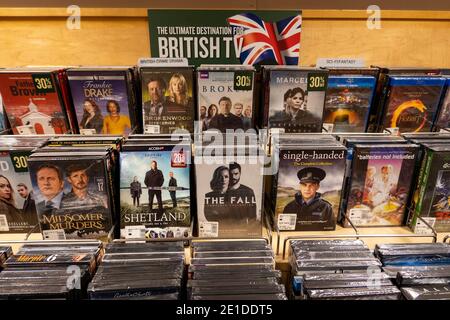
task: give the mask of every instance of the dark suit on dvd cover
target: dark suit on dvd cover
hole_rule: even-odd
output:
[[[169,191],[171,199],[172,199],[173,206],[174,208],[178,206],[177,205],[176,191]],[[168,187],[177,187],[177,180],[175,178],[171,177],[169,181]]]
[[[327,201],[321,198],[321,194],[317,193],[313,199],[309,202],[305,202],[302,198],[301,194],[297,193],[294,200],[287,204],[282,213],[296,213],[298,218],[303,221],[319,222],[317,221],[330,221],[333,215],[332,208],[331,204]]]
[[[209,129],[217,129],[221,131],[222,132],[226,132],[226,129],[230,129],[235,130],[240,129],[244,129],[244,125],[243,120],[239,117],[231,113],[226,116],[223,114],[218,114],[212,118],[210,122],[209,123]]]
[[[162,198],[162,192],[160,189],[158,190],[151,189],[156,187],[159,188],[163,185],[164,181],[164,177],[162,171],[158,169],[153,170],[153,169],[150,170],[146,172],[146,173],[144,182],[148,189],[149,202],[149,206],[151,210],[153,206],[153,200],[154,196],[156,196],[159,210],[163,211]]]
[[[333,216],[332,205],[327,201],[321,198],[321,194],[317,191],[320,185],[319,183],[325,178],[326,172],[320,168],[314,167],[307,167],[298,171],[297,174],[300,184],[300,192],[295,194],[295,199],[286,205],[283,211],[286,214],[297,214],[297,224],[305,222],[310,223],[316,222],[327,226],[334,223]],[[308,192],[308,183],[314,190],[313,197],[307,197],[305,201],[303,192],[308,196],[308,193],[312,193],[310,189]],[[302,186],[305,185],[307,189],[302,191]]]

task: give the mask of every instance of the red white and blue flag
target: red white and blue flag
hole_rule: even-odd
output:
[[[235,35],[235,48],[240,48],[240,53],[239,55],[241,63],[245,65],[253,65],[263,61],[273,61],[280,65],[297,65],[299,57],[301,26],[302,20],[301,15],[292,16],[274,23],[264,21],[256,15],[251,13],[242,13],[231,17],[227,19],[228,23],[233,27],[238,28],[243,31]]]

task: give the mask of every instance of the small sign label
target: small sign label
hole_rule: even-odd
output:
[[[309,73],[308,76],[307,92],[314,91],[325,91],[327,87],[328,74],[324,73]]]
[[[146,125],[145,128],[145,133],[155,134],[159,134],[160,132],[160,126],[158,125]]]
[[[141,239],[145,238],[146,229],[145,226],[141,225],[139,226],[125,226],[125,239]]]
[[[296,225],[297,215],[295,214],[280,214],[278,217],[278,227],[280,231],[285,230],[295,230]]]
[[[392,135],[394,135],[398,136],[400,133],[399,128],[397,127],[394,127],[390,128],[386,128],[385,131],[386,132]]]
[[[10,156],[15,172],[28,172],[28,165],[27,161],[30,154],[30,152],[10,151]]]
[[[219,223],[217,222],[210,222],[203,221],[199,222],[199,236],[208,238],[209,237],[218,237],[218,233]]]
[[[234,90],[236,91],[240,90],[243,91],[247,91],[252,90],[253,85],[252,83],[253,81],[252,72],[248,71],[237,71],[235,72],[234,73]]]
[[[371,212],[369,208],[353,208],[349,210],[349,218],[354,225],[356,226],[360,225],[364,225],[370,217]]]
[[[348,67],[357,68],[361,68],[365,67],[365,63],[364,59],[358,58],[318,58],[316,62],[316,67],[332,68],[345,67],[350,68]]]
[[[51,75],[47,73],[42,73],[44,74],[32,74],[32,77],[35,88],[38,93],[44,93],[55,92],[55,87],[52,80]]]
[[[419,234],[428,234],[432,233],[432,231],[422,220],[418,219],[414,228],[414,233]],[[426,218],[421,218],[424,220],[433,228],[436,221],[436,218],[432,218],[428,217]]]
[[[56,229],[54,230],[43,230],[43,236],[44,240],[66,240],[66,237],[64,229]]]
[[[183,67],[188,66],[188,62],[187,58],[140,58],[138,61],[138,65],[140,68],[149,66],[153,67],[160,66],[179,66]]]
[[[323,123],[322,127],[323,125],[322,132],[325,133],[331,133],[333,132],[334,124],[332,123]]]
[[[187,166],[186,155],[183,150],[182,148],[180,151],[176,152],[172,152],[171,157],[171,167],[180,168],[186,168]]]
[[[8,222],[6,216],[7,215],[0,215],[0,231],[3,232],[8,232],[9,230]]]
[[[80,129],[80,134],[83,135],[94,135],[96,134],[96,130],[94,129]]]

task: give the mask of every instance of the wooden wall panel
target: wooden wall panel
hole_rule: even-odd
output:
[[[72,65],[76,64],[93,65],[135,64],[138,58],[149,55],[149,40],[146,10],[141,8],[117,9],[87,9],[82,11],[81,30],[67,30],[66,25],[66,13],[64,8],[42,9],[26,9],[1,8],[0,13],[0,66],[33,65]],[[366,26],[366,11],[336,10],[323,11],[313,10],[304,10],[304,18],[301,47],[301,65],[309,65],[314,63],[318,57],[360,57],[365,59],[368,64],[399,66],[433,66],[450,68],[450,12],[383,11],[382,30],[369,30]]]
[[[318,57],[351,57],[364,58],[367,64],[373,64],[395,66],[425,66],[450,67],[450,21],[423,21],[397,20],[382,21],[381,29],[369,30],[366,26],[366,20],[310,20],[304,19],[301,47],[301,65],[309,65],[315,63]]]
[[[136,64],[138,58],[149,55],[149,45],[148,24],[146,18],[116,18],[112,19],[86,18],[81,20],[81,30],[70,30],[66,28],[66,20],[61,18],[41,19],[14,19],[0,20],[0,66],[27,65],[73,65],[77,64],[88,65],[107,65]]]

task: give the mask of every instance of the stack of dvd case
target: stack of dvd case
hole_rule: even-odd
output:
[[[389,129],[397,131],[401,133],[406,132],[420,132],[431,131],[438,114],[438,109],[442,94],[446,81],[445,77],[442,77],[441,71],[436,69],[404,68],[381,68],[378,80],[376,106],[371,113],[371,132]]]
[[[371,108],[376,87],[379,70],[378,68],[340,68],[338,69],[330,69],[324,110],[323,123],[323,127],[329,132],[365,132],[368,124],[370,108]]]
[[[93,300],[113,299],[118,300],[128,299],[148,300],[177,300],[183,298],[185,279],[185,262],[183,241],[170,242],[134,243],[111,243],[106,246],[102,263],[88,288],[89,298]]]
[[[3,100],[0,91],[0,133],[4,133],[9,129],[8,122],[5,115],[4,111]]]
[[[275,263],[273,251],[264,239],[255,240],[217,241],[193,241],[191,263],[189,267],[188,294],[188,299],[193,300],[286,300],[285,286],[281,284],[281,273],[275,269]]]
[[[327,231],[335,229],[338,214],[346,162],[346,148],[331,135],[327,134],[277,134],[272,137],[272,161],[273,175],[267,177],[265,182],[266,198],[273,200],[266,204],[270,211],[274,213],[275,221],[279,230],[306,231]]]
[[[95,148],[73,146],[69,147],[61,147],[65,150],[48,150],[54,148],[48,148],[44,150],[37,150],[28,159],[29,174],[32,183],[39,223],[44,239],[72,239],[89,238],[107,240],[114,225],[117,210],[115,202],[116,191],[114,186],[116,170],[116,161],[114,161],[114,149],[106,145],[100,146],[97,141]],[[82,144],[87,140],[83,137],[77,137],[74,139]]]
[[[191,185],[192,176],[191,169],[191,138],[189,134],[169,134],[161,135],[131,135],[124,145],[120,154],[120,231],[122,238],[185,238],[191,235],[192,190]]]
[[[43,136],[15,136],[5,135],[0,137],[0,234],[11,233],[26,233],[32,231],[38,224],[35,201],[35,197],[30,179],[27,159],[34,149],[43,145],[48,138]]]
[[[398,300],[401,296],[400,291],[395,287],[387,275],[380,270],[381,263],[361,240],[291,240],[290,262],[292,270],[292,291],[296,299],[328,299],[367,300]]]
[[[5,264],[5,268],[0,274],[0,299],[82,299],[87,297],[87,286],[92,277],[103,254],[102,243],[96,242],[62,243],[34,244],[26,244],[17,252],[9,257]]]
[[[168,66],[160,67],[146,67],[140,68],[141,88],[142,108],[143,132],[147,134],[167,134],[182,130],[190,133],[194,133],[194,121],[195,109],[194,94],[195,90],[194,85],[194,71],[192,66],[181,67]]]
[[[328,77],[328,71],[320,68],[303,68],[291,66],[264,66],[263,72],[264,94],[264,105],[261,126],[284,132],[322,132],[322,125],[325,99]]]
[[[375,249],[375,253],[383,264],[383,269],[396,283],[401,290],[405,298],[409,300],[450,300],[450,245],[445,243],[420,243],[415,244],[387,244],[377,245]]]
[[[447,187],[447,170],[446,165],[450,149],[447,147],[450,141],[450,133],[435,132],[431,133],[414,133],[404,134],[405,139],[420,146],[418,158],[415,169],[416,176],[411,187],[414,191],[414,195],[411,200],[411,208],[407,223],[417,234],[425,230],[429,232],[429,228],[422,222],[424,221],[439,232],[445,232],[450,230],[450,210],[447,203],[447,199],[450,194]]]
[[[3,269],[4,265],[4,264],[8,258],[12,255],[12,248],[7,246],[1,246],[0,249],[0,271]]]
[[[255,108],[255,68],[251,66],[235,65],[201,65],[197,70],[197,92],[198,96],[197,101],[198,110],[197,119],[200,123],[199,129],[195,131],[218,130],[223,133],[229,130],[247,130],[255,127],[255,120],[257,111]]]
[[[444,243],[423,243],[419,244],[409,243],[404,244],[378,244],[375,249],[375,254],[383,264],[383,266],[409,266],[432,265],[446,265],[450,264],[450,244]]]
[[[355,226],[371,227],[376,226],[397,226],[405,224],[410,196],[413,191],[411,185],[415,177],[415,168],[418,157],[419,146],[409,143],[401,137],[394,136],[348,135],[343,134],[338,137],[348,149],[347,162],[343,195],[341,203],[341,220],[346,228],[350,226],[350,219]]]
[[[263,163],[261,157],[263,152],[259,145],[258,137],[255,133],[235,134],[223,134],[209,131],[202,134],[196,139],[195,152],[195,166],[197,186],[198,233],[200,237],[230,237],[234,238],[249,237],[261,237],[262,231],[262,220]]]
[[[443,76],[447,79],[446,80],[444,88],[441,98],[441,100],[439,108],[439,113],[434,124],[434,127],[435,131],[444,130],[449,130],[450,128],[450,74],[449,76],[448,74]]]
[[[74,132],[70,122],[71,113],[71,109],[70,105],[66,104],[67,98],[63,94],[60,83],[61,79],[66,77],[64,70],[60,70],[53,68],[17,68],[13,69],[2,69],[0,72],[0,92],[2,96],[5,112],[14,134],[26,135],[31,134],[62,134]]]
[[[134,87],[134,74],[133,67],[109,66],[111,67],[86,67],[70,68],[66,70],[71,98],[76,117],[78,131],[82,134],[106,134],[127,136],[130,132],[134,130],[138,124],[137,105]]]

